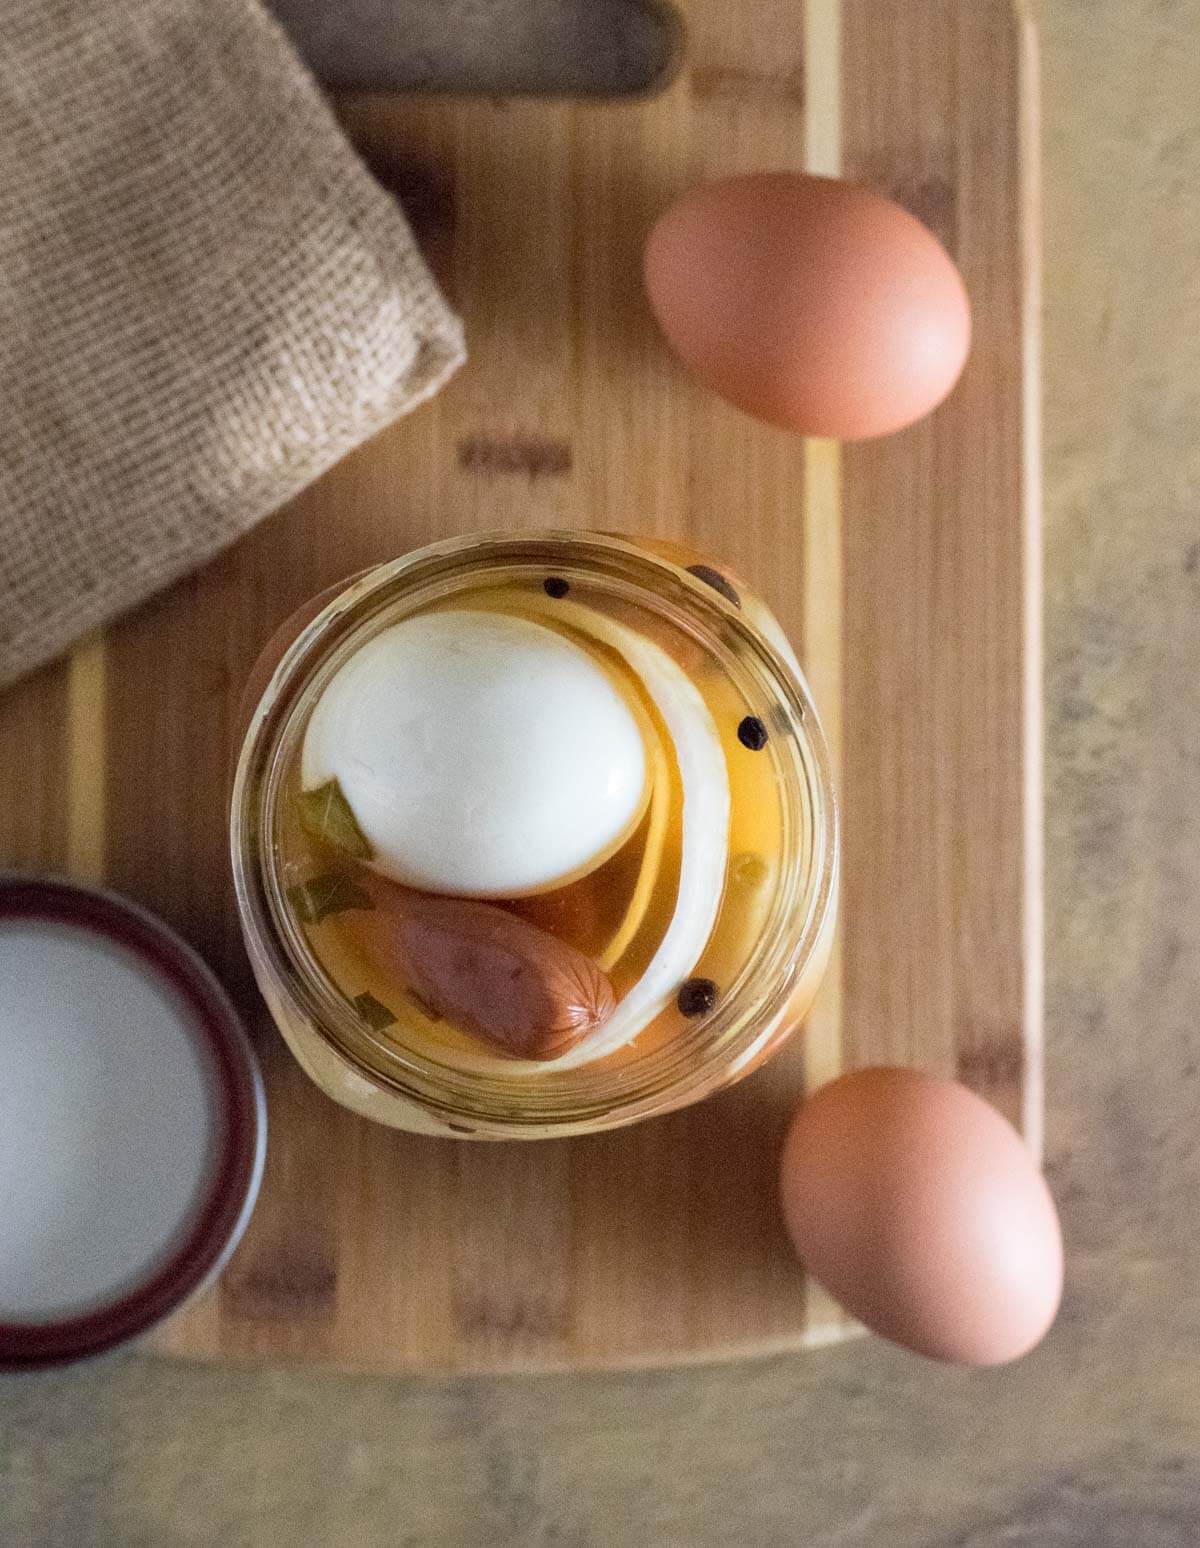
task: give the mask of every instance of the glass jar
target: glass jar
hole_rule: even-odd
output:
[[[333,1099],[368,1118],[414,1132],[478,1139],[540,1138],[587,1133],[631,1123],[699,1100],[749,1073],[793,1033],[810,1007],[828,960],[836,912],[839,823],[823,734],[799,665],[771,612],[740,582],[679,545],[599,533],[525,532],[453,538],[363,573],[332,594],[317,613],[310,605],[269,645],[255,678],[265,686],[249,720],[234,779],[231,818],[232,857],[239,913],[254,973],[279,1029],[307,1074]],[[404,1045],[367,1024],[324,971],[286,904],[280,845],[281,792],[313,705],[336,670],[377,631],[470,589],[526,583],[546,574],[657,618],[703,651],[771,735],[766,746],[780,798],[779,852],[748,955],[709,1013],[682,1021],[677,1034],[629,1056],[530,1075],[454,1068],[433,1049]],[[747,863],[745,854],[731,857],[724,906]]]

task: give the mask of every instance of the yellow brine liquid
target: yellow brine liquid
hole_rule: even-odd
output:
[[[687,798],[679,751],[652,691],[619,646],[632,635],[660,649],[696,689],[719,743],[728,789],[728,824],[714,922],[699,953],[683,965],[669,993],[631,1039],[600,1057],[609,1064],[637,1059],[692,1030],[738,979],[763,931],[777,887],[785,837],[777,758],[792,730],[784,707],[752,708],[725,664],[691,634],[658,613],[581,581],[531,578],[463,589],[428,612],[500,613],[536,623],[581,647],[597,663],[634,712],[645,740],[648,793],[637,825],[614,854],[574,881],[533,895],[489,901],[587,956],[605,973],[618,1006],[648,972],[679,909]],[[302,786],[301,736],[285,781],[275,838],[285,896],[320,968],[381,1046],[468,1069],[483,1055],[504,1062],[510,1055],[473,1031],[457,1025],[413,989],[396,957],[389,887],[356,841],[346,842],[337,822],[313,825],[311,793]],[[802,1013],[824,963],[816,959],[792,1002],[792,1015]],[[552,1057],[530,1074],[552,1079],[556,1062]]]

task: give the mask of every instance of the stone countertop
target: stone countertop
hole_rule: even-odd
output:
[[[1200,1035],[1200,247],[1200,0],[1041,0],[1045,143],[1048,988],[1048,1173],[1063,1210],[1069,1253],[1068,1299],[1052,1337],[1015,1368],[971,1374],[932,1366],[875,1341],[758,1362],[668,1373],[427,1382],[290,1371],[192,1368],[132,1354],[0,1386],[0,1543],[18,1548],[151,1548],[293,1544],[427,1548],[639,1548],[643,1545],[975,1548],[998,1543],[1044,1548],[1193,1548],[1200,1539]]]

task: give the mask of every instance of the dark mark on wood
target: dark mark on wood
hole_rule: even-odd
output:
[[[232,1315],[250,1320],[269,1321],[323,1317],[333,1312],[338,1274],[329,1258],[283,1249],[267,1255],[256,1264],[241,1271],[235,1268],[226,1275],[221,1292],[224,1305]]]
[[[463,1290],[455,1296],[454,1305],[456,1320],[462,1332],[474,1336],[487,1335],[498,1336],[501,1340],[520,1342],[526,1340],[539,1342],[561,1338],[569,1331],[569,1320],[560,1299],[535,1292],[528,1294],[514,1290],[510,1298],[502,1293]]]
[[[523,474],[533,479],[546,476],[561,476],[570,472],[573,462],[572,451],[569,442],[535,437],[516,437],[501,439],[478,436],[460,440],[457,448],[459,467],[465,471],[486,476]]]
[[[953,256],[958,242],[958,193],[954,181],[942,172],[931,171],[925,175],[915,174],[891,157],[866,158],[853,170],[856,177],[884,193],[924,224]],[[948,164],[949,151],[944,154]]]
[[[950,250],[957,244],[957,196],[955,187],[950,180],[942,176],[933,175],[923,178],[902,178],[895,183],[891,191],[895,200],[925,224]]]
[[[956,164],[955,153],[949,144],[940,144],[930,148],[926,155],[926,170],[916,172],[906,158],[895,153],[865,156],[847,169],[846,175],[873,187],[888,196],[923,223],[941,242],[953,256],[958,245],[959,195],[953,172]]]
[[[962,1049],[957,1056],[957,1073],[960,1080],[974,1088],[1012,1087],[1022,1082],[1025,1068],[1024,1052],[1015,1034],[1012,1042],[995,1042]]]
[[[733,66],[696,66],[690,71],[689,82],[693,96],[699,100],[709,102],[727,101],[731,103],[749,100],[790,105],[803,104],[805,96],[803,67],[799,64],[790,71],[761,71]]]

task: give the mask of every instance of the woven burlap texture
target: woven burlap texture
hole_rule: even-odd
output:
[[[358,161],[310,77],[272,20],[250,0],[5,0],[0,12],[0,679],[7,682],[213,555],[362,441],[434,392],[463,359],[461,326],[437,292],[400,211]]]

